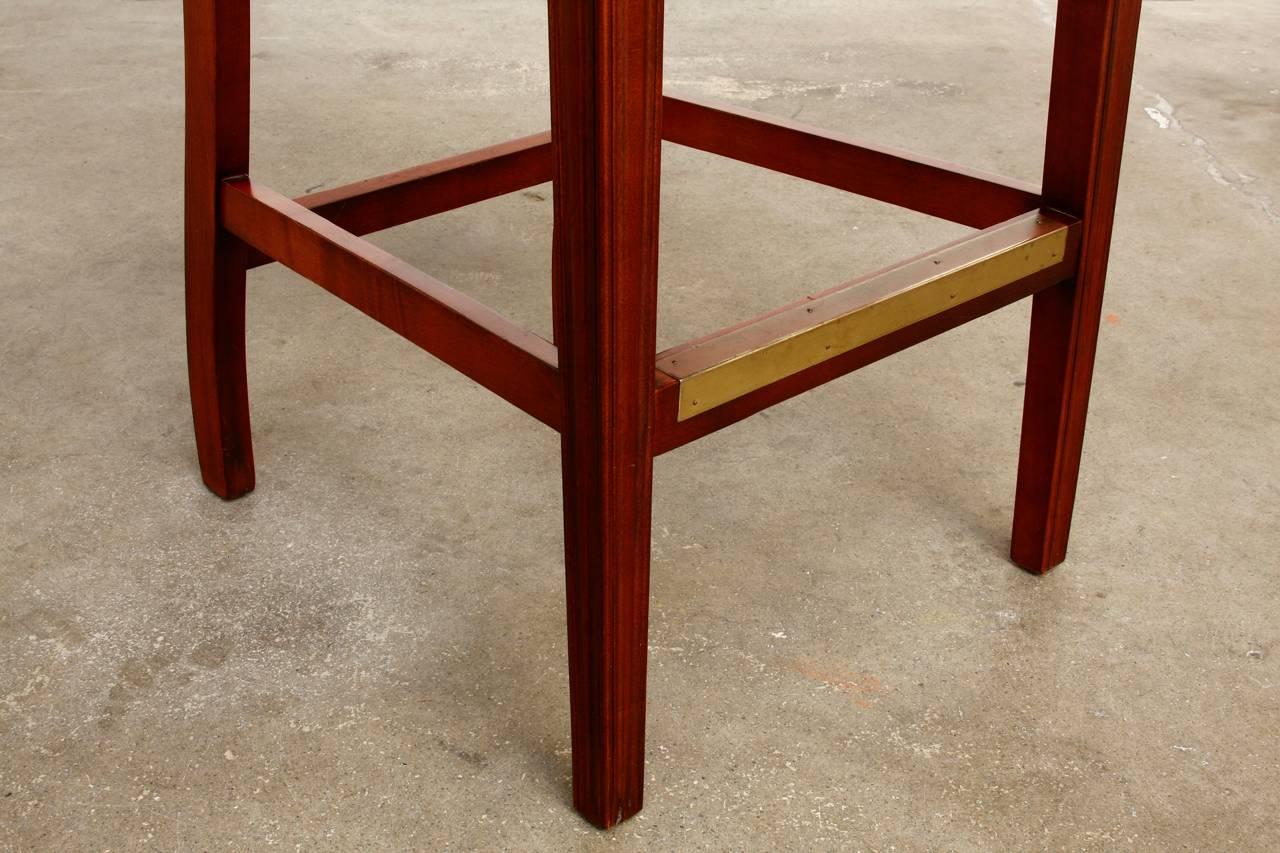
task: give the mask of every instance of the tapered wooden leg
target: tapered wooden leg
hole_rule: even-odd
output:
[[[1084,221],[1077,278],[1037,294],[1034,300],[1011,555],[1015,563],[1032,573],[1045,573],[1065,559],[1076,489],[1101,312],[1139,20],[1140,0],[1059,0],[1043,193],[1047,205],[1080,217]]]
[[[654,385],[661,74],[662,3],[658,0],[550,0],[553,147],[555,152],[555,300],[560,367],[564,383],[563,468],[574,806],[593,824],[607,829],[641,809],[644,759],[652,458],[651,435]]]
[[[203,480],[212,491],[229,500],[253,490],[254,476],[244,346],[246,250],[219,226],[218,182],[225,177],[247,174],[249,153],[249,0],[185,0],[186,86],[186,162],[185,203],[186,305],[189,379],[197,447]]]

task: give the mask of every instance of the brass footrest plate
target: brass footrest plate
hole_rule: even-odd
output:
[[[1077,220],[1055,212],[1045,211],[1020,216],[932,253],[818,295],[712,337],[662,354],[657,366],[680,381],[679,421],[688,419],[954,307],[1057,265],[1066,265],[1069,232]]]

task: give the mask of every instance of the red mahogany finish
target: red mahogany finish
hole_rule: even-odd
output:
[[[436,280],[298,204],[243,177],[222,183],[223,226],[231,233],[309,279],[553,428],[560,425],[560,388],[554,345],[506,320],[487,307]]]
[[[606,829],[640,811],[643,789],[652,468],[653,373],[656,332],[663,2],[659,0],[608,2],[553,0],[549,3],[555,198],[553,291],[565,413],[562,431],[569,663],[575,807],[591,822]]]
[[[911,153],[848,138],[785,119],[772,117],[727,105],[667,95],[664,106],[664,138],[669,141],[836,188],[975,228],[986,228],[1041,206],[1038,187]]]
[[[356,235],[365,235],[551,181],[552,173],[550,133],[542,133],[476,151],[344,186],[318,192],[296,199],[297,203]],[[271,257],[258,254],[251,259],[250,268],[273,262]]]
[[[663,0],[549,0],[552,130],[290,201],[249,178],[249,0],[186,0],[186,300],[191,397],[200,468],[208,488],[230,500],[254,488],[244,345],[245,272],[278,261],[561,433],[574,805],[590,822],[607,829],[639,811],[643,795],[652,459],[812,388],[1030,295],[1034,306],[1012,543],[1013,561],[1041,574],[1065,558],[1094,361],[1141,0],[1059,0],[1043,189],[734,107],[661,94]],[[976,233],[929,253],[823,291],[704,338],[655,354],[661,143],[664,139],[969,226]],[[365,241],[360,236],[549,181],[556,185],[553,263],[554,344]]]
[[[249,171],[249,0],[185,0],[186,99],[185,249],[188,367],[198,457],[205,485],[225,500],[249,493],[255,485],[244,345],[246,249],[220,226],[218,208],[219,180]]]
[[[1028,571],[1042,575],[1065,559],[1079,470],[1113,224],[1140,13],[1138,0],[1077,0],[1059,3],[1043,190],[1046,203],[1080,217],[1084,224],[1077,277],[1036,295],[1033,304],[1022,435],[1011,550],[1012,560]]]

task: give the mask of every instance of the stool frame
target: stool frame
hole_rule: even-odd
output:
[[[191,395],[200,469],[209,489],[229,500],[255,487],[244,342],[246,270],[275,261],[293,269],[544,423],[562,435],[567,605],[574,804],[585,818],[605,829],[638,812],[643,798],[652,459],[796,395],[1030,295],[1033,306],[1011,556],[1025,570],[1042,575],[1065,559],[1097,343],[1139,18],[1140,0],[1059,0],[1043,184],[1033,186],[750,112],[661,92],[663,0],[549,0],[552,131],[292,200],[249,178],[249,0],[186,0],[186,317]],[[660,154],[663,139],[970,226],[974,235],[655,356]],[[547,182],[554,181],[553,344],[361,239],[362,235]]]

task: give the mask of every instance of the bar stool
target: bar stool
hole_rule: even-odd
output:
[[[562,434],[574,804],[598,827],[612,827],[642,808],[652,459],[802,392],[1027,296],[1034,297],[1011,555],[1017,566],[1043,574],[1065,559],[1093,370],[1141,0],[1059,0],[1043,185],[1028,185],[724,105],[662,95],[663,0],[549,0],[552,131],[291,201],[249,178],[249,0],[186,0],[186,310],[191,395],[200,468],[207,487],[229,500],[255,487],[243,342],[246,270],[265,263],[283,263]],[[660,142],[665,139],[973,227],[971,236],[693,342],[655,354]],[[553,267],[554,344],[359,238],[365,234],[553,180],[555,212]]]

